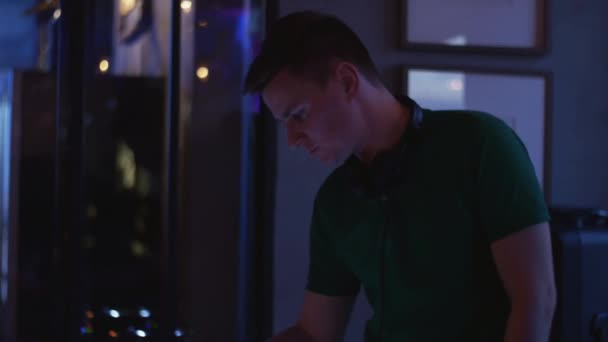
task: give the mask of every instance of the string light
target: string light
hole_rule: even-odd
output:
[[[196,74],[197,78],[201,80],[204,80],[208,78],[209,74],[209,70],[207,67],[203,66],[202,66],[198,68],[197,67]]]
[[[120,317],[120,313],[116,310],[112,310],[114,309],[110,310],[109,311],[110,316],[114,318],[118,318]]]
[[[146,309],[141,309],[139,312],[140,316],[144,318],[146,318],[150,317],[150,312]]]
[[[106,59],[102,59],[99,63],[99,71],[102,73],[106,73],[109,69],[109,65],[110,67],[109,61]]]

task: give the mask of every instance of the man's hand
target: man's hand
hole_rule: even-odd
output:
[[[531,226],[521,231],[493,243],[491,248],[498,271],[511,302],[511,311],[507,326],[504,342],[548,342],[556,300],[556,296],[549,223],[544,223]]]

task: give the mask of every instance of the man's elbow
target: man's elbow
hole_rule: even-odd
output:
[[[556,309],[557,301],[557,293],[554,285],[545,287],[542,291],[537,291],[533,294],[525,296],[520,299],[514,298],[512,301],[512,311],[523,311],[548,320],[552,320]]]

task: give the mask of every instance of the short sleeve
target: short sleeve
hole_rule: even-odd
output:
[[[534,168],[524,145],[512,129],[497,118],[489,118],[482,120],[480,165],[478,182],[481,224],[491,242],[501,239],[509,235],[532,225],[548,221],[549,216],[543,193],[539,184]]]
[[[330,231],[332,227],[326,216],[326,209],[319,205],[319,195],[318,195],[314,206],[310,230],[310,254],[307,287],[309,291],[328,296],[354,296],[359,292],[360,286],[360,282],[340,257],[336,253],[335,242]]]

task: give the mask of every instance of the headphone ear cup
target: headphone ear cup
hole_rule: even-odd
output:
[[[405,165],[407,161],[408,145],[410,140],[417,140],[423,119],[423,110],[416,102],[409,98],[406,98],[401,100],[412,109],[412,117],[410,123],[406,128],[400,143],[394,149],[378,155],[371,165],[366,166],[357,161],[352,162],[348,167],[350,172],[351,184],[353,191],[359,195],[369,197],[377,197],[385,194],[391,190],[391,187],[395,187],[401,184],[404,180],[405,175],[403,174],[406,169]]]
[[[369,165],[365,165],[357,164],[349,166],[350,180],[352,190],[358,195],[370,198],[374,198],[387,193],[394,184],[397,177],[396,173],[402,168],[400,164],[404,161],[402,157],[403,153],[399,150],[395,150],[380,155]]]

